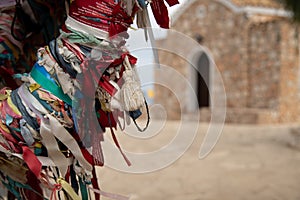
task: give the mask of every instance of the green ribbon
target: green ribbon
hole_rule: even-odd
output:
[[[13,194],[18,200],[22,200],[22,196],[20,194],[15,188],[18,187],[16,188],[21,188],[30,190],[35,193],[39,195],[42,195],[40,194],[36,191],[32,189],[29,185],[24,185],[20,183],[15,181],[9,177],[7,175],[6,177],[8,181],[8,183],[7,183],[4,181],[2,181],[2,183],[9,191],[13,193]],[[44,200],[48,200],[47,198],[43,197]]]
[[[65,94],[61,88],[50,80],[42,73],[35,67],[34,66],[31,72],[30,71],[30,76],[40,85],[45,89],[47,90],[60,99],[65,102],[69,105],[72,105],[72,99],[66,94]]]
[[[3,180],[2,183],[18,200],[22,200],[20,193],[13,187],[14,186],[10,184],[10,180],[9,183],[5,183]]]
[[[83,181],[81,177],[79,177],[79,181],[80,185],[81,196],[82,200],[88,200],[88,194],[86,185]]]
[[[69,27],[67,28],[73,32],[67,33],[63,31],[60,31],[61,34],[60,34],[62,38],[68,38],[68,40],[72,43],[76,43],[83,44],[81,43],[90,44],[94,44],[98,46],[102,44],[101,43],[102,41],[98,39],[94,36],[90,34],[85,34],[81,32],[74,30]]]

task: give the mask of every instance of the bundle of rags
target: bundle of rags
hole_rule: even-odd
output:
[[[132,23],[135,16],[137,16],[138,27],[147,28],[147,5],[150,5],[158,24],[164,28],[169,28],[169,20],[167,8],[163,0],[96,0],[73,0],[70,4],[68,15],[64,25],[60,31],[60,35],[45,46],[38,49],[37,54],[38,59],[29,74],[21,76],[23,84],[15,90],[8,88],[3,88],[0,93],[0,180],[14,198],[21,199],[90,199],[92,193],[95,199],[99,199],[100,195],[115,199],[128,199],[125,197],[103,192],[99,188],[95,170],[95,166],[104,166],[104,161],[101,144],[106,128],[110,130],[114,141],[129,166],[130,162],[121,149],[114,132],[120,119],[130,117],[134,122],[142,113],[142,108],[147,107],[136,71],[135,66],[137,59],[129,53],[125,46],[128,37],[127,30]],[[170,7],[177,4],[177,0],[166,0]],[[147,126],[149,122],[149,114],[147,108],[148,117]],[[146,130],[139,127],[140,131]]]
[[[66,19],[65,0],[2,0],[0,3],[0,79],[0,86],[8,86],[12,89],[16,89],[21,83],[14,79],[13,74],[29,72],[36,61],[36,52],[39,47],[47,45],[52,40],[59,35],[59,29]]]

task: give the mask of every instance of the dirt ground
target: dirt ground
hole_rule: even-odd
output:
[[[283,125],[273,126],[262,125],[258,126],[242,125],[226,125],[219,141],[212,152],[204,159],[199,160],[199,150],[209,124],[200,124],[199,129],[197,129],[198,124],[190,122],[184,130],[188,138],[192,131],[197,130],[197,135],[189,149],[185,152],[181,158],[177,160],[172,164],[154,172],[136,174],[123,172],[106,167],[99,169],[99,177],[102,190],[130,196],[132,200],[221,200],[300,200],[300,150],[295,145],[295,139],[290,132],[295,125]],[[133,152],[145,152],[159,150],[166,144],[171,141],[175,134],[179,122],[175,121],[167,122],[161,129],[157,128],[163,124],[155,120],[151,124],[149,132],[143,133],[140,136],[146,137],[152,131],[156,129],[156,134],[146,139],[135,138],[119,133],[120,142],[124,149]],[[117,159],[118,155],[106,155],[106,160],[112,157]],[[139,160],[133,162],[133,167]]]

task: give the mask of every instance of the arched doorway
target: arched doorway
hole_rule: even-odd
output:
[[[208,55],[204,52],[202,52],[199,56],[197,61],[196,63],[197,71],[197,75],[195,83],[196,83],[196,88],[195,86],[196,91],[195,91],[197,96],[198,106],[200,108],[202,108],[209,107],[210,103],[210,96],[209,91],[210,85],[210,61]]]

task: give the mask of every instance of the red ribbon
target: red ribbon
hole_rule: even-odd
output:
[[[170,7],[175,5],[180,3],[179,2],[178,0],[165,0],[168,4]]]
[[[89,68],[89,63],[90,62],[86,61],[82,63],[82,69],[83,75],[82,79],[83,83],[82,87],[82,91],[86,96],[90,97],[94,97],[95,93],[95,83],[93,77]]]
[[[42,165],[41,163],[33,152],[26,146],[22,144],[21,145],[23,152],[23,158],[25,162],[34,175],[38,178],[40,177],[41,169],[42,169]]]
[[[112,37],[120,33],[125,32],[126,32],[128,28],[133,22],[132,17],[128,15],[126,11],[122,8],[120,4],[117,4],[114,8],[112,14],[112,18],[110,22],[109,32],[109,36]]]
[[[131,65],[135,65],[137,62],[137,58],[133,56],[127,52],[125,53],[123,53],[120,57],[120,58],[114,60],[109,66],[110,67],[115,67],[120,65],[124,63],[123,62],[126,56],[127,56]]]
[[[112,136],[113,139],[115,144],[119,150],[119,151],[123,157],[128,166],[131,166],[131,162],[130,161],[127,157],[125,153],[123,151],[120,145],[114,132],[112,127],[110,127],[111,132]]]
[[[59,184],[55,184],[53,188],[52,189],[52,194],[51,192],[50,200],[57,200],[56,194],[58,190],[59,192],[62,188],[63,187]]]
[[[94,160],[94,164],[97,166],[103,166],[104,164],[104,158],[102,148],[101,142],[104,140],[103,137],[103,133],[92,133],[92,148],[93,146],[92,152]]]
[[[166,6],[164,2],[164,0],[153,0],[151,4],[151,8],[157,23],[161,28],[165,28],[168,29],[169,27],[169,20],[168,11]]]
[[[96,170],[94,163],[94,161],[93,156],[89,153],[87,149],[83,148],[81,150],[84,157],[93,167],[92,174],[93,179],[92,177],[91,181],[93,186],[93,188],[97,189],[101,189],[100,188],[98,184]],[[95,194],[95,199],[100,199],[100,195],[96,193]]]
[[[0,125],[0,133],[4,136],[6,140],[13,143],[13,144],[17,144],[19,142],[10,134],[12,133],[7,132],[3,129],[2,129]],[[0,123],[2,123],[3,126],[7,126],[1,122]]]
[[[85,58],[84,55],[79,47],[73,43],[68,42],[66,39],[62,39],[63,44],[71,51],[75,54],[80,61],[83,62]]]
[[[128,53],[124,53],[119,57],[121,58],[116,59],[110,64],[101,61],[101,63],[100,64],[96,66],[97,69],[94,68],[96,67],[89,64],[91,63],[88,61],[83,62],[82,67],[83,75],[82,80],[83,82],[82,91],[86,96],[90,98],[94,98],[96,89],[96,83],[101,87],[107,91],[110,95],[114,95],[116,91],[116,89],[109,83],[109,79],[101,74],[102,69],[99,68],[114,67],[121,65],[123,62],[126,56],[128,57],[129,61],[132,65],[136,64],[137,60],[138,59],[131,55],[127,52]]]
[[[45,200],[45,198],[43,198],[43,191],[41,187],[40,188],[41,180],[36,177],[31,171],[27,171],[26,178],[27,176],[27,185],[28,185],[33,189],[25,189],[25,194],[26,198],[24,197],[23,197],[24,199]],[[41,176],[40,177],[41,179]]]
[[[105,76],[103,76],[101,80],[99,82],[99,86],[103,88],[106,91],[112,96],[116,93],[117,90],[116,89],[109,81],[109,77]]]
[[[117,124],[115,118],[116,114],[115,116],[112,112],[106,112],[101,109],[100,109],[97,111],[100,116],[100,118],[98,118],[98,121],[103,130],[105,130],[106,127],[112,127],[116,128]]]
[[[19,115],[13,111],[9,105],[8,104],[6,99],[4,102],[3,100],[3,107],[6,113],[12,117],[18,119],[23,118],[21,117],[23,116]]]
[[[11,149],[5,144],[6,143],[1,142],[0,141],[0,145],[7,150]]]
[[[126,11],[119,5],[121,4],[117,4],[112,0],[101,0],[96,1],[92,0],[76,0],[71,4],[70,9],[70,16],[79,21],[87,25],[103,30],[108,32],[110,37],[114,36],[120,33],[127,31],[128,27],[133,23],[132,17],[128,15]]]

